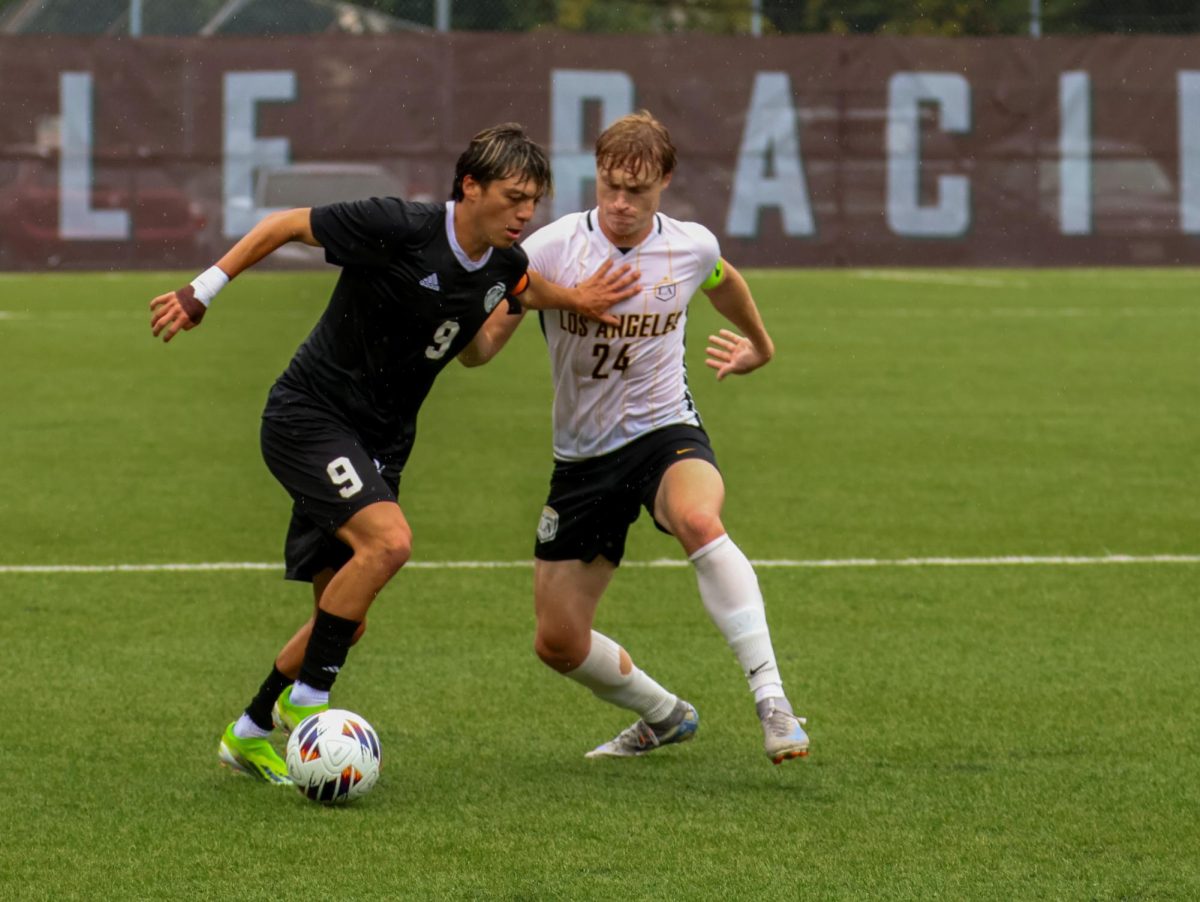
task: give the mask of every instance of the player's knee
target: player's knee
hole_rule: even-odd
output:
[[[685,547],[698,548],[720,537],[725,531],[719,515],[715,512],[703,509],[693,509],[680,516],[674,525],[676,536]]]
[[[552,638],[539,630],[534,636],[534,650],[539,659],[545,664],[555,669],[561,670],[561,645]]]
[[[406,528],[396,528],[386,537],[383,548],[383,553],[387,566],[393,572],[397,571],[407,563],[411,557],[412,547],[412,538],[411,531]]]
[[[351,645],[356,644],[362,637],[366,629],[366,621],[365,619],[360,622],[351,639]]]
[[[534,640],[534,649],[540,660],[548,666],[561,673],[573,669],[583,663],[588,651],[588,644],[572,631],[568,629],[544,629],[540,625]]]
[[[396,526],[376,535],[355,553],[371,568],[389,576],[401,569],[411,557],[412,538],[411,531],[405,526]]]

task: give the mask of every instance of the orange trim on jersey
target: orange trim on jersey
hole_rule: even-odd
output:
[[[516,297],[526,290],[529,284],[529,278],[528,273],[524,273],[515,288],[510,292],[510,296]]]

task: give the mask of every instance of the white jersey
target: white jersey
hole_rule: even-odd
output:
[[[543,311],[542,324],[549,350],[554,385],[553,440],[555,459],[572,461],[595,457],[617,449],[651,430],[675,424],[701,425],[688,388],[684,353],[688,301],[717,265],[720,251],[716,237],[704,226],[656,214],[648,237],[623,255],[600,230],[597,210],[567,215],[539,230],[522,243],[532,269],[550,281],[570,288],[588,277],[606,260],[629,264],[640,273],[640,293],[610,308],[621,324],[611,327],[561,310]]]

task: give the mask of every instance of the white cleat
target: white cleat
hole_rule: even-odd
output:
[[[632,757],[641,755],[665,745],[687,741],[693,738],[698,728],[698,714],[694,706],[680,699],[664,725],[657,731],[641,719],[609,741],[602,744],[585,754],[587,758],[610,757]]]
[[[809,738],[804,728],[807,719],[794,715],[789,702],[784,698],[767,698],[756,705],[764,733],[764,752],[776,766],[785,760],[807,756],[809,751]]]

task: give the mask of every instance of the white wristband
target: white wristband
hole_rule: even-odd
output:
[[[217,266],[213,265],[190,282],[195,294],[195,298],[207,308],[212,300],[230,281],[229,276]]]

